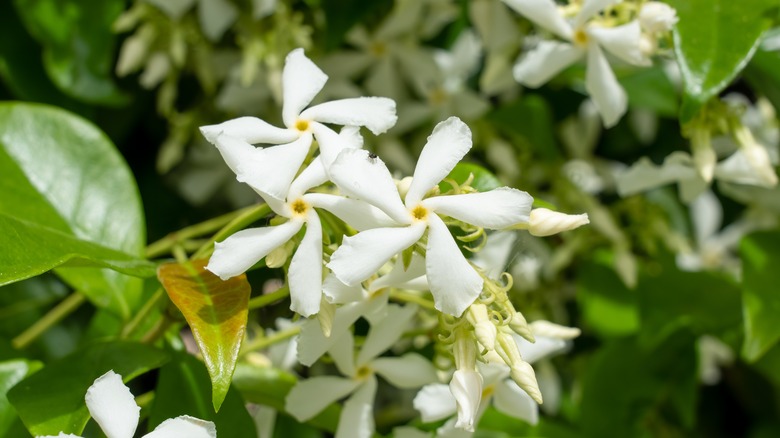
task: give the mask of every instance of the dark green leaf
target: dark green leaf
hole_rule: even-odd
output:
[[[583,328],[592,330],[602,337],[610,337],[630,335],[636,332],[639,326],[639,316],[636,291],[628,289],[612,268],[594,262],[583,265],[578,276],[576,297],[582,309],[583,319],[586,324]]]
[[[680,117],[682,122],[686,122],[693,118],[702,105],[725,88],[747,64],[757,47],[763,32],[767,30],[771,23],[768,13],[769,8],[777,7],[776,0],[668,0],[670,4],[676,8],[679,20],[674,33],[675,51],[685,84],[685,92]]]
[[[780,108],[780,54],[777,50],[767,51],[758,49],[745,71],[745,77],[753,88],[766,96],[773,104],[776,108]]]
[[[630,75],[623,76],[619,79],[621,84],[627,92],[629,103],[632,108],[641,108],[651,110],[662,116],[673,117],[677,117],[679,105],[677,91],[662,68],[660,67],[652,67],[654,68],[641,69],[633,71]]]
[[[780,294],[778,290],[780,279],[780,232],[763,232],[750,235],[743,239],[741,246],[741,254],[743,258],[743,310],[745,318],[745,339],[742,352],[743,357],[750,361],[754,361],[758,359],[780,339],[780,324],[778,324],[778,315],[780,315]]]
[[[161,265],[158,271],[158,277],[171,300],[180,310],[189,324],[207,367],[212,383],[212,402],[215,410],[218,411],[229,389],[241,345],[246,329],[248,313],[248,304],[251,288],[244,274],[223,281],[218,277],[205,269],[207,260],[197,260],[186,264],[168,263]]]
[[[517,148],[521,150],[533,150],[536,155],[545,159],[552,159],[558,157],[560,153],[553,135],[553,116],[549,105],[545,99],[540,96],[532,94],[526,95],[516,101],[500,108],[485,116],[507,135],[518,140]]]
[[[30,432],[36,435],[56,435],[60,432],[80,434],[90,418],[84,399],[87,390],[96,378],[111,370],[121,375],[126,382],[143,373],[162,365],[169,358],[165,352],[146,345],[131,342],[116,341],[109,343],[95,344],[48,365],[40,371],[25,379],[8,392],[8,397]]]
[[[112,78],[115,44],[115,36],[111,28],[113,23],[124,9],[124,2],[120,0],[15,0],[14,4],[24,24],[30,33],[44,48],[44,65],[50,78],[64,92],[85,102],[107,105],[122,105],[129,99],[119,91]]]
[[[228,392],[223,406],[219,413],[215,413],[211,405],[211,383],[203,363],[191,356],[183,353],[176,353],[171,361],[161,369],[158,381],[155,399],[149,418],[149,429],[151,430],[165,420],[181,415],[187,415],[215,422],[218,436],[236,438],[253,438],[257,437],[254,424],[246,409],[243,401],[237,391],[233,390]]]
[[[92,124],[67,112],[46,106],[18,103],[2,103],[0,107],[0,191],[4,194],[0,199],[0,213],[22,222],[33,224],[124,253],[130,258],[142,256],[145,243],[144,219],[136,184],[127,166],[108,138]],[[98,306],[108,308],[124,318],[128,317],[140,295],[141,281],[111,271],[94,269],[58,269],[59,274],[73,286],[85,294]],[[3,254],[8,257],[16,256],[29,260],[36,252],[25,246],[20,255],[18,246],[13,254]],[[2,233],[3,247],[9,247],[12,239],[7,233]],[[31,235],[28,239],[41,238]],[[114,253],[112,259],[120,257]]]

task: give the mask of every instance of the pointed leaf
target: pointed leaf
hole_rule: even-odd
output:
[[[28,375],[40,368],[40,362],[33,362],[23,359],[15,359],[1,362],[0,363],[0,436],[13,436],[8,433],[14,423],[20,423],[16,412],[8,400],[6,395],[7,391]]]
[[[61,432],[77,434],[81,434],[90,417],[85,403],[85,394],[96,378],[111,370],[121,375],[126,382],[147,371],[161,366],[168,358],[167,353],[152,347],[134,342],[114,341],[110,343],[94,344],[48,365],[38,372],[23,380],[8,392],[8,397],[24,423],[33,435],[56,435]]]
[[[121,156],[107,137],[98,128],[81,118],[62,110],[47,106],[23,103],[1,103],[0,111],[0,213],[17,220],[27,222],[140,258],[145,248],[145,223],[138,191],[132,174]],[[74,287],[85,294],[97,306],[106,308],[127,319],[140,301],[141,281],[109,270],[79,267],[57,269],[58,274]],[[4,248],[4,261],[18,259],[36,265],[36,251],[15,244],[17,237],[14,233],[0,233],[0,247]],[[51,262],[50,254],[42,253],[46,262],[38,265],[38,273],[52,266],[41,267]],[[20,276],[9,280],[18,280],[35,274],[23,271]],[[73,242],[57,242],[61,248]],[[92,254],[92,260],[102,260],[99,255]],[[25,238],[44,239],[34,234]],[[47,238],[47,245],[54,242]]]
[[[197,260],[186,264],[168,263],[159,267],[158,276],[170,298],[183,314],[191,329],[202,354],[212,382],[212,401],[214,408],[218,411],[228,391],[238,356],[239,349],[246,329],[248,312],[248,304],[251,288],[244,274],[223,281],[218,277],[205,269],[206,260]]]

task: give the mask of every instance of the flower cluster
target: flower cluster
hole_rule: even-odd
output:
[[[207,140],[215,145],[238,178],[256,191],[276,214],[271,226],[241,230],[217,244],[206,268],[223,279],[241,274],[265,257],[267,266],[286,267],[292,310],[305,317],[318,316],[304,325],[298,344],[299,361],[309,366],[327,351],[347,380],[325,377],[302,381],[288,396],[288,411],[300,419],[310,418],[327,405],[307,403],[313,392],[329,392],[334,400],[353,393],[342,414],[342,423],[360,426],[360,436],[369,436],[374,426],[365,418],[376,390],[375,371],[400,388],[418,387],[437,380],[433,366],[420,355],[407,355],[394,361],[375,357],[396,342],[405,326],[417,312],[415,307],[387,305],[388,290],[395,288],[429,291],[441,321],[443,354],[454,359],[455,369],[450,386],[458,407],[460,427],[471,429],[475,421],[474,407],[480,404],[482,380],[477,369],[477,359],[503,363],[509,376],[538,403],[542,401],[532,367],[521,356],[516,338],[517,334],[534,343],[534,330],[509,301],[504,285],[488,277],[464,255],[457,241],[470,242],[488,238],[484,230],[525,229],[536,236],[546,236],[588,224],[587,215],[567,215],[544,208],[532,209],[533,199],[528,193],[505,186],[481,192],[447,177],[473,146],[469,127],[455,116],[438,124],[424,145],[412,177],[396,179],[379,156],[362,148],[361,126],[379,135],[396,123],[395,101],[377,96],[335,100],[306,108],[326,83],[327,76],[298,49],[289,54],[283,72],[283,129],[256,118],[244,117],[200,128]],[[356,359],[350,327],[360,316],[369,320],[372,329]],[[328,213],[328,231],[323,241],[323,211]],[[344,126],[338,134],[328,124]],[[334,225],[332,215],[344,222]]]

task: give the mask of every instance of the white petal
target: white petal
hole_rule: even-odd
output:
[[[536,377],[538,384],[544,403],[540,406],[542,411],[550,415],[556,415],[559,410],[561,402],[562,388],[561,379],[552,363],[547,359],[535,364]]]
[[[248,184],[253,188],[277,199],[286,199],[289,188],[293,180],[307,156],[312,143],[312,137],[310,133],[305,133],[297,140],[291,143],[262,149],[257,149],[254,154],[250,156],[246,162],[239,164],[238,168],[237,179]]]
[[[365,150],[351,149],[345,149],[338,156],[329,169],[332,180],[344,194],[370,203],[383,211],[400,224],[407,224],[411,222],[411,216],[401,201],[398,191],[390,173],[385,164],[381,159]]]
[[[620,196],[625,197],[663,185],[674,182],[691,181],[699,179],[695,170],[690,156],[684,152],[676,151],[667,156],[661,166],[656,166],[646,157],[639,160],[626,170],[616,176],[617,189]],[[702,179],[702,189],[706,187]]]
[[[434,299],[435,307],[442,312],[455,316],[460,316],[463,312],[476,298],[481,292],[483,280],[462,254],[455,241],[443,221],[434,214],[429,216],[429,232],[426,257],[426,270],[428,279]]]
[[[318,193],[310,193],[305,196],[305,201],[317,208],[321,208],[330,212],[349,225],[359,231],[375,228],[388,227],[396,225],[394,221],[378,208],[363,201],[347,198],[340,196]]]
[[[87,391],[85,398],[86,404],[91,416],[99,425],[108,438],[133,438],[140,416],[140,409],[137,405],[133,396],[128,387],[123,384],[121,376],[111,370],[96,379]]]
[[[361,300],[365,298],[364,291],[360,285],[354,286],[349,286],[343,283],[331,273],[327,275],[323,284],[323,293],[332,304],[344,304]]]
[[[504,3],[519,13],[540,26],[548,30],[565,39],[572,39],[572,29],[563,16],[559,13],[556,3],[552,0],[503,0]]]
[[[288,191],[287,199],[292,200],[299,198],[308,190],[323,184],[329,180],[329,179],[321,160],[321,155],[312,160],[309,164],[295,179],[291,184]]]
[[[590,43],[588,53],[588,62],[586,76],[586,88],[598,110],[602,117],[605,127],[609,128],[615,125],[626,112],[628,103],[626,93],[620,85],[611,69],[607,60],[600,48],[594,43]]]
[[[532,425],[538,424],[538,411],[539,407],[533,399],[515,383],[511,379],[507,379],[495,386],[495,391],[493,395],[493,403],[497,410],[505,414],[525,421]]]
[[[338,338],[328,350],[330,356],[339,372],[346,376],[355,377],[356,372],[354,352],[355,343],[354,342],[354,337],[350,331],[341,334]]]
[[[288,273],[291,302],[291,310],[305,317],[318,313],[322,296],[322,226],[315,210],[309,210],[307,214],[305,235],[292,258]]]
[[[326,171],[329,172],[330,167],[333,163],[341,151],[345,149],[361,149],[363,140],[356,128],[352,127],[346,127],[342,129],[342,133],[338,134],[327,126],[319,123],[312,123],[311,129],[318,143],[320,155],[319,156]]]
[[[375,372],[387,380],[393,385],[398,388],[409,389],[418,388],[437,381],[436,369],[429,360],[418,354],[414,353],[409,353],[399,357],[389,357],[377,358],[370,363]]]
[[[559,73],[564,69],[581,59],[583,55],[583,50],[571,44],[554,41],[543,40],[531,50],[524,55],[513,68],[513,76],[518,82],[527,87],[536,88],[541,86]]]
[[[214,252],[205,268],[224,280],[243,273],[273,250],[286,242],[304,226],[302,221],[294,220],[278,226],[247,229],[237,232],[221,242],[216,242]]]
[[[240,139],[251,144],[280,144],[292,142],[298,137],[299,133],[293,130],[275,127],[260,119],[255,117],[241,117],[218,124],[199,127],[200,131],[203,135],[210,143],[214,144],[219,135],[223,134]]]
[[[263,148],[258,148],[241,139],[220,133],[215,140],[214,143],[228,167],[235,173],[238,174],[240,166],[250,160],[255,153]]]
[[[476,371],[464,370],[456,370],[453,375],[452,379],[449,386],[451,392],[456,401],[458,418],[456,427],[470,431],[474,430],[475,423],[481,400],[482,392],[482,377]]]
[[[307,106],[323,87],[329,77],[323,72],[309,59],[305,55],[303,49],[299,48],[292,51],[287,55],[283,72],[282,82],[283,94],[283,120],[285,125],[290,128],[294,127],[299,114]]]
[[[43,436],[36,436],[36,438],[83,438],[83,437],[72,434],[67,434],[63,432],[60,432],[59,434],[55,436],[51,435]]]
[[[431,384],[423,387],[416,395],[413,402],[415,409],[419,411],[423,422],[426,423],[438,421],[456,414],[456,403],[448,385],[442,384]]]
[[[612,4],[618,3],[623,0],[584,0],[582,7],[574,22],[574,27],[580,27],[591,18]]]
[[[596,39],[601,46],[608,51],[619,58],[631,64],[641,66],[649,66],[651,63],[650,59],[645,56],[640,48],[641,30],[638,20],[634,20],[624,25],[610,28],[594,26],[588,29],[589,35]]]
[[[307,109],[301,113],[301,118],[318,122],[349,126],[364,126],[376,135],[382,134],[395,125],[397,120],[395,100],[382,97],[359,97],[332,101],[320,104]]]
[[[356,360],[357,366],[362,366],[368,363],[388,349],[400,338],[404,331],[409,325],[417,310],[417,306],[409,305],[402,307],[395,305],[388,305],[387,316],[377,324],[372,326],[369,331],[362,348]]]
[[[512,335],[518,345],[523,360],[531,364],[539,360],[549,357],[566,349],[568,345],[567,340],[544,336],[535,336],[535,342],[531,343],[518,335],[514,334]]]
[[[339,424],[335,436],[337,438],[369,438],[373,435],[375,428],[373,410],[374,399],[376,394],[377,384],[376,379],[372,376],[359,387],[355,392],[344,404],[339,420]]]
[[[298,381],[288,394],[285,400],[285,410],[291,415],[299,421],[304,422],[314,417],[332,403],[346,396],[351,393],[360,385],[360,381],[331,376],[320,376]]]
[[[344,238],[342,244],[332,255],[328,266],[337,278],[348,285],[355,285],[367,279],[374,274],[392,257],[418,241],[425,231],[425,222],[419,222],[410,226],[397,228],[379,228],[363,231],[354,236]]]
[[[452,117],[437,124],[422,151],[415,169],[414,176],[405,199],[406,207],[413,208],[423,199],[424,195],[450,173],[456,165],[472,147],[471,131],[466,124],[456,117]]]
[[[398,287],[401,285],[425,275],[425,259],[417,253],[413,253],[409,266],[405,269],[402,257],[398,257],[392,270],[387,274],[372,282],[369,287],[369,291],[373,292],[386,287]]]
[[[527,192],[507,187],[502,187],[486,192],[461,195],[441,196],[426,199],[422,204],[436,212],[476,226],[492,229],[503,229],[521,223],[528,223],[533,199]]]
[[[690,213],[696,239],[696,242],[701,245],[716,234],[722,225],[723,209],[721,204],[717,197],[711,190],[707,190],[691,202],[690,207]]]
[[[150,433],[144,436],[144,438],[217,438],[216,425],[212,422],[184,415],[174,418],[166,420],[159,425]]]

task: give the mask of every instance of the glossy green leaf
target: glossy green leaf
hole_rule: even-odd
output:
[[[152,369],[160,367],[169,358],[165,352],[143,344],[119,341],[91,345],[60,360],[49,364],[41,370],[25,379],[8,392],[8,397],[26,426],[35,435],[56,435],[60,432],[80,434],[89,419],[89,414],[84,401],[86,391],[96,378],[111,370],[121,375],[125,382]]]
[[[65,93],[86,102],[107,105],[122,105],[128,101],[128,97],[120,92],[112,78],[116,37],[111,26],[124,9],[124,2],[120,0],[14,0],[14,4],[25,26],[33,37],[44,47],[43,59],[46,70],[52,81]]]
[[[8,436],[9,431],[14,425],[14,423],[19,421],[15,410],[8,400],[6,395],[9,389],[33,372],[37,371],[40,367],[40,363],[36,362],[31,362],[24,359],[14,359],[0,362],[0,436]]]
[[[770,8],[778,6],[775,0],[669,0],[670,5],[676,8],[679,20],[674,32],[674,41],[675,51],[684,81],[685,91],[680,116],[683,123],[693,118],[701,106],[725,88],[747,64],[757,47],[763,32],[767,30],[771,23],[768,12]]]
[[[223,409],[216,413],[209,402],[211,394],[209,377],[202,362],[185,353],[176,353],[170,362],[160,370],[154,403],[151,410],[149,420],[149,431],[167,419],[182,415],[187,415],[215,422],[218,436],[236,438],[253,438],[257,436],[253,421],[248,413],[244,402],[237,391],[229,391],[225,397]]]
[[[246,329],[248,313],[248,304],[251,288],[244,274],[223,281],[205,269],[206,260],[197,260],[186,264],[168,263],[161,265],[158,271],[158,277],[171,300],[179,309],[187,321],[202,354],[212,382],[212,401],[214,409],[218,411],[229,389],[240,347]]]
[[[742,351],[743,357],[751,362],[758,359],[780,339],[780,324],[778,324],[778,315],[780,315],[780,294],[777,289],[780,282],[780,232],[762,232],[750,235],[743,239],[741,246],[741,254],[743,258],[743,304],[745,339]]]
[[[31,224],[127,254],[125,261],[117,254],[112,254],[110,260],[128,262],[143,255],[145,236],[143,212],[134,179],[127,166],[108,138],[92,124],[67,112],[46,106],[20,103],[2,103],[0,107],[0,192],[0,213],[16,220],[19,228]],[[139,298],[142,281],[108,270],[78,268],[58,270],[58,274],[75,288],[83,292],[99,307],[106,307],[126,319]],[[29,261],[36,251],[13,245],[15,236],[2,232],[2,246],[14,250],[5,252],[4,257],[17,257]],[[26,239],[43,239],[42,235],[33,235]],[[101,260],[100,255],[93,255],[92,260]],[[56,246],[56,241],[46,241]]]
[[[471,184],[472,187],[481,192],[489,191],[499,187],[504,186],[492,172],[477,164],[461,162],[457,164],[447,177],[462,185],[473,173],[474,178]],[[453,186],[446,181],[442,181],[439,185],[441,192],[450,190]]]
[[[624,88],[627,93],[630,107],[647,109],[658,113],[658,115],[673,117],[677,115],[679,108],[679,99],[677,91],[661,66],[649,68],[634,70],[631,73],[620,78],[620,83]]]

